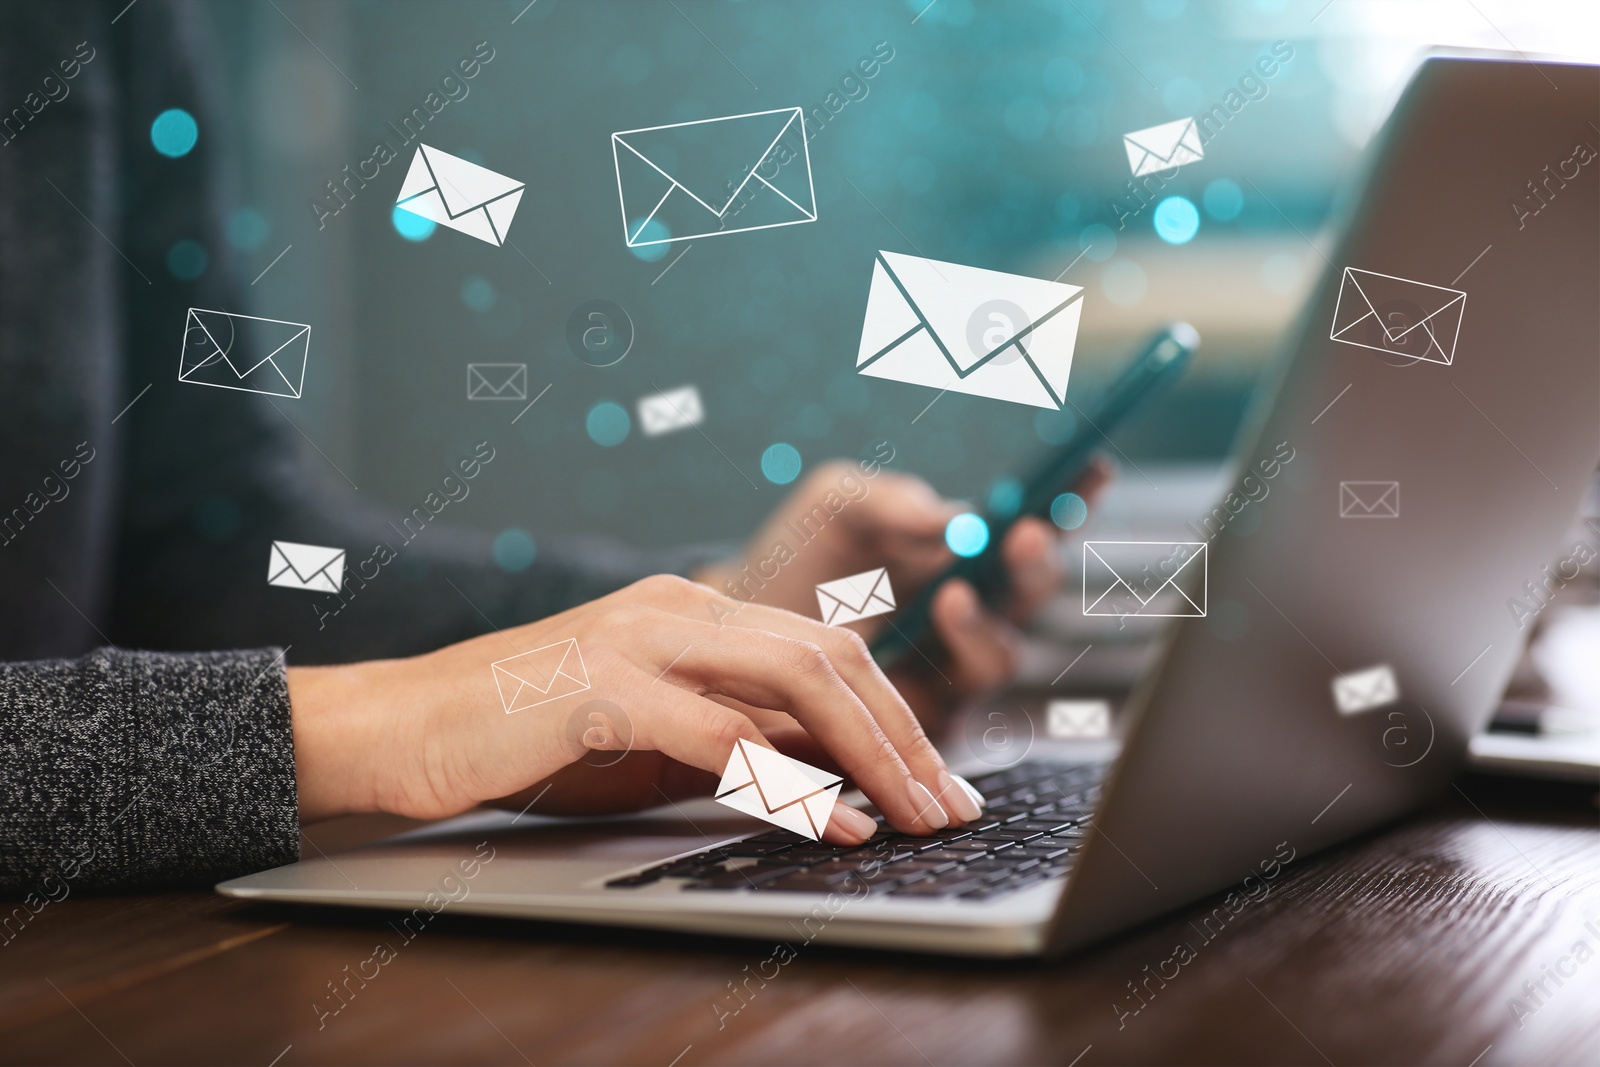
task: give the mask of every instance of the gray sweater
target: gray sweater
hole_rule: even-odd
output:
[[[284,666],[412,654],[484,632],[559,611],[655,571],[686,568],[691,558],[648,557],[615,544],[540,542],[537,562],[514,576],[492,565],[488,537],[433,522],[410,542],[330,473],[268,397],[180,383],[176,376],[187,308],[243,310],[221,231],[206,143],[175,161],[152,150],[149,123],[166,108],[183,107],[206,126],[211,114],[196,82],[197,22],[185,6],[148,0],[111,26],[121,2],[0,4],[0,168],[0,894],[43,900],[60,889],[134,890],[201,885],[298,858],[295,764]],[[269,587],[265,579],[273,539],[347,548],[345,597]],[[181,237],[197,237],[214,259],[198,281],[177,282],[164,267],[167,249]],[[398,556],[369,583],[357,580],[383,544]]]

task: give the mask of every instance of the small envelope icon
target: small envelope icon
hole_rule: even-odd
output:
[[[1330,340],[1446,365],[1452,364],[1465,305],[1466,292],[1397,277],[1346,267],[1343,272],[1330,335]]]
[[[704,415],[700,396],[697,389],[691,385],[657,393],[640,399],[637,404],[642,431],[650,437],[697,425],[703,421]]]
[[[830,626],[890,613],[897,607],[886,569],[879,568],[840,579],[819,584],[816,588],[822,620]]]
[[[1340,481],[1339,512],[1341,518],[1400,518],[1400,483],[1396,481]]]
[[[1399,698],[1398,682],[1392,668],[1387,663],[1370,668],[1334,677],[1332,684],[1332,692],[1339,712],[1346,715],[1355,714],[1396,702]]]
[[[800,107],[795,107],[612,133],[611,138],[627,246],[632,248],[817,221],[817,217],[803,113]],[[649,227],[655,221],[668,236],[657,236]]]
[[[1185,118],[1123,135],[1124,144],[1133,176],[1138,176],[1184,165],[1205,158],[1194,118]]]
[[[337,594],[341,590],[346,554],[344,549],[288,542],[273,541],[270,550],[268,581],[270,585]]]
[[[1053,409],[1063,407],[1082,306],[1080,287],[882,251],[875,260],[857,365],[860,374]],[[1025,317],[976,347],[967,340],[967,323],[988,303],[1002,301],[1019,308]]]
[[[1108,702],[1101,700],[1057,700],[1049,700],[1047,707],[1047,734],[1054,738],[1069,738],[1100,739],[1108,737],[1110,732],[1110,708]]]
[[[235,390],[295,398],[300,398],[307,361],[310,329],[308,325],[224,312],[190,308],[187,313],[185,334],[180,359],[179,381]]]
[[[510,714],[591,689],[590,684],[576,639],[568,639],[492,663],[492,672],[505,712]]]
[[[843,780],[839,777],[740,738],[736,743],[714,797],[720,803],[813,840],[819,839],[842,788]]]
[[[1204,542],[1143,542],[1085,541],[1083,556],[1083,612],[1085,616],[1205,617],[1208,573],[1208,545]]]
[[[498,246],[502,245],[526,185],[470,162],[426,145],[420,144],[395,202],[401,209]]]
[[[472,400],[527,400],[527,364],[469,363],[467,369],[467,399]]]

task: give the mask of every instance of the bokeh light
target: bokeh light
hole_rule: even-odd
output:
[[[978,515],[968,512],[956,516],[949,521],[945,533],[945,540],[950,549],[958,555],[965,557],[973,557],[981,553],[989,542],[989,530],[986,522]]]
[[[802,459],[799,451],[787,443],[779,442],[770,446],[763,452],[760,463],[763,475],[772,483],[780,485],[790,484],[798,477],[802,467]]]
[[[168,270],[174,277],[182,281],[192,281],[204,273],[208,260],[205,250],[198,242],[188,239],[183,239],[173,244],[169,249],[166,259]]]
[[[1161,239],[1171,244],[1184,244],[1191,240],[1198,231],[1200,222],[1199,213],[1194,204],[1183,196],[1172,196],[1164,199],[1157,205],[1153,215],[1154,228]]]
[[[396,205],[391,212],[391,221],[396,232],[409,241],[418,242],[424,241],[431,237],[437,225],[431,220],[415,214]]]
[[[174,108],[162,112],[152,123],[150,135],[152,143],[158,152],[170,158],[177,158],[187,155],[194,147],[198,138],[198,126],[192,115],[183,109]]]
[[[535,560],[537,553],[535,541],[529,532],[520,528],[510,528],[500,532],[494,539],[492,545],[492,557],[496,565],[506,572],[517,573],[527,569]]]
[[[586,431],[594,442],[604,447],[615,447],[627,439],[631,430],[631,419],[626,409],[613,402],[604,401],[592,406],[586,418]]]
[[[1087,504],[1081,496],[1072,492],[1064,492],[1056,497],[1052,502],[1050,510],[1051,519],[1059,527],[1065,530],[1077,529],[1087,518],[1088,513]]]

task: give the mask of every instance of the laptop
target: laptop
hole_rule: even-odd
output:
[[[883,831],[863,849],[834,848],[753,822],[708,800],[626,817],[579,821],[479,812],[384,842],[227,881],[218,891],[240,899],[396,909],[408,929],[443,911],[742,937],[988,957],[1050,955],[1072,950],[1231,886],[1247,897],[1302,857],[1398,818],[1449,786],[1503,691],[1527,633],[1507,602],[1542,580],[1600,459],[1600,105],[1600,67],[1482,55],[1428,58],[1419,67],[1369,154],[1318,283],[1247,423],[1237,481],[1274,456],[1279,464],[1253,530],[1228,526],[1207,543],[1206,616],[1174,620],[1157,663],[1130,695],[1122,748],[1109,763],[1059,758],[1038,745],[1011,767],[964,769],[989,802],[983,820],[924,839]]]

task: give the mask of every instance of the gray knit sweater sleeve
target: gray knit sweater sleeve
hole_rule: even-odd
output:
[[[0,768],[0,894],[48,896],[59,884],[93,890],[132,890],[201,885],[297,859],[298,843],[293,747],[285,675],[278,650],[176,655],[102,650],[77,658],[0,665]]]

